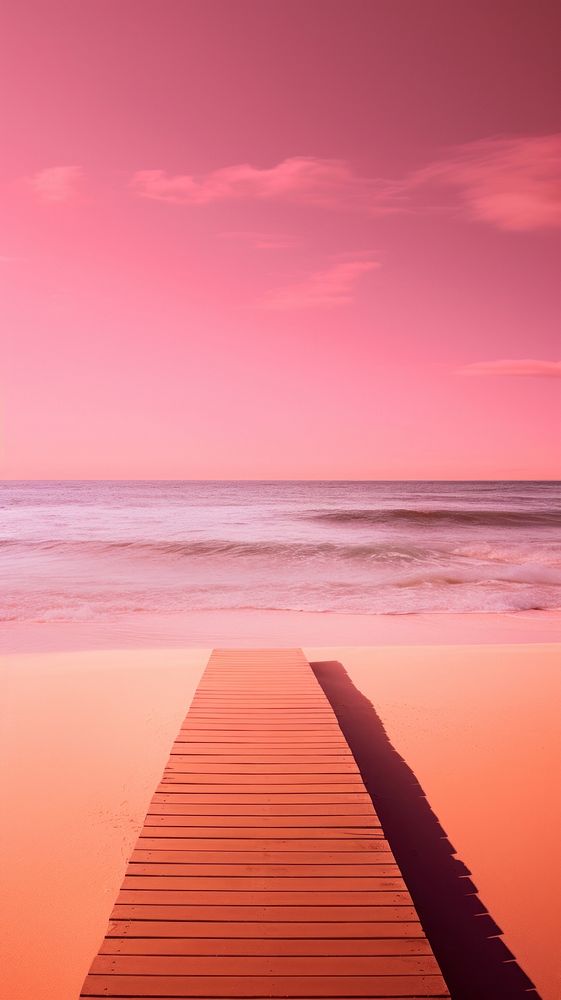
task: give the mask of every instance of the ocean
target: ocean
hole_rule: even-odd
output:
[[[0,485],[0,619],[6,622],[99,622],[133,616],[231,609],[254,609],[394,615],[415,613],[512,612],[561,608],[561,484],[556,482],[365,482],[25,481]]]

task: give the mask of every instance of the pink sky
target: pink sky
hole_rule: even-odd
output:
[[[4,5],[0,17],[3,52],[0,266],[2,354],[2,471],[5,478],[556,478],[560,475],[561,361],[559,260],[561,222],[560,9],[556,2],[361,0],[30,0]]]

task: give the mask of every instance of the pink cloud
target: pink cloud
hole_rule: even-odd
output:
[[[561,378],[561,361],[547,361],[532,359],[514,359],[510,360],[500,360],[484,362],[479,362],[467,365],[460,369],[460,373],[472,376],[513,376],[534,377]]]
[[[77,195],[77,185],[82,175],[80,166],[69,165],[46,168],[29,178],[29,182],[36,196],[40,201],[52,203],[69,201]]]
[[[188,205],[202,205],[234,199],[287,201],[329,208],[343,208],[375,215],[421,209],[426,191],[433,190],[433,207],[444,207],[444,189],[455,189],[469,218],[488,223],[505,230],[520,231],[561,226],[561,133],[541,136],[524,136],[510,139],[494,138],[469,143],[451,150],[449,155],[395,180],[357,176],[346,161],[303,157],[287,158],[271,168],[258,168],[246,163],[219,169],[197,178],[190,174],[170,176],[160,169],[134,173],[131,183],[133,191],[140,197]]]
[[[491,139],[474,142],[457,148],[449,158],[437,161],[412,175],[409,182],[411,191],[426,184],[444,185],[457,189],[468,213],[474,219],[492,224],[503,230],[522,231],[561,226],[561,133],[542,136],[528,136],[509,139]]]
[[[133,191],[141,197],[189,205],[203,205],[218,201],[237,199],[270,200],[297,202],[326,207],[348,206],[372,208],[378,203],[383,212],[390,210],[392,189],[386,182],[356,176],[348,164],[340,160],[330,160],[311,157],[293,157],[284,160],[275,166],[261,169],[246,163],[219,169],[197,178],[192,175],[169,176],[162,170],[141,171],[134,174],[131,182]]]
[[[340,262],[324,270],[313,273],[302,281],[270,292],[262,299],[261,304],[264,308],[281,310],[290,309],[301,309],[344,305],[353,301],[355,285],[364,274],[379,267],[379,262],[363,259]]]

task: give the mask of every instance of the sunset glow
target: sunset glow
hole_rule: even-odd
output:
[[[6,478],[554,478],[559,474],[559,259],[561,139],[557,97],[558,53],[543,18],[548,5],[519,7],[515,34],[507,5],[463,5],[392,3],[201,2],[37,3],[6,6],[1,16],[6,81],[0,96],[4,145],[0,194],[3,218],[0,248],[1,322],[6,342],[2,379],[2,467]]]
[[[3,760],[3,984],[10,1000],[281,998],[560,1000],[559,912],[561,621],[561,6],[557,0],[6,0],[0,10],[1,63],[0,258],[0,678],[6,706],[0,724]]]

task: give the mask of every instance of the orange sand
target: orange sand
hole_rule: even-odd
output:
[[[74,1000],[101,937],[131,849],[152,792],[210,651],[161,649],[11,655],[3,660],[3,683],[6,720],[2,726],[4,746],[2,850],[3,868],[2,966],[4,995],[13,1000]],[[309,659],[342,661],[356,685],[373,701],[393,743],[414,770],[458,854],[472,870],[481,898],[505,933],[505,939],[546,1000],[558,999],[561,977],[558,941],[561,888],[557,851],[561,830],[558,772],[561,755],[558,718],[561,690],[561,645],[390,646],[373,648],[305,648]]]

